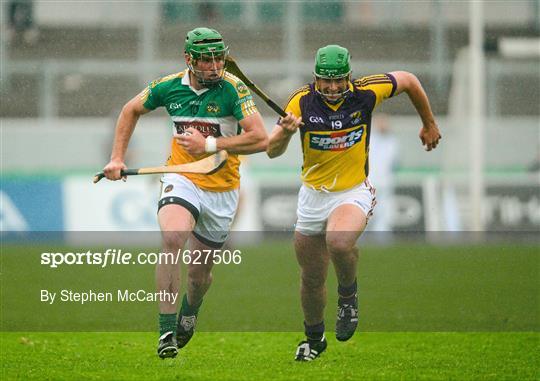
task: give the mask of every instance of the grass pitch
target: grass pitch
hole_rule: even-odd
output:
[[[296,344],[302,337],[302,333],[211,333],[199,332],[175,359],[160,360],[155,354],[156,334],[145,333],[2,333],[2,380],[235,380],[470,380],[537,380],[539,376],[539,335],[535,333],[359,333],[346,343],[339,343],[329,334],[329,348],[319,359],[310,363],[298,363],[292,360]]]
[[[123,287],[153,289],[153,266],[119,266],[102,269],[83,266],[49,269],[39,264],[39,253],[52,248],[45,246],[2,246],[1,265],[1,380],[173,380],[359,380],[540,380],[540,308],[540,253],[536,245],[436,246],[410,244],[390,247],[374,247],[363,249],[359,263],[360,317],[359,332],[347,343],[336,342],[332,332],[335,319],[336,283],[332,268],[328,280],[327,335],[330,347],[313,363],[297,363],[293,361],[296,345],[302,338],[302,319],[298,291],[298,270],[290,242],[277,242],[243,249],[242,266],[215,266],[213,285],[204,301],[196,335],[176,359],[160,360],[155,353],[157,342],[157,309],[154,303],[137,304],[91,303],[83,306],[65,303],[50,305],[39,302],[39,289],[44,288],[103,289]]]

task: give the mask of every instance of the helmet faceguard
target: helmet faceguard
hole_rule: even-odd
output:
[[[222,36],[215,30],[207,28],[197,28],[187,33],[185,44],[185,53],[191,58],[187,63],[189,69],[197,79],[200,85],[207,87],[215,86],[223,80],[225,72],[225,63],[229,50],[228,46],[225,46]],[[212,62],[211,70],[202,70],[197,68],[198,61]]]
[[[347,49],[337,45],[328,45],[318,50],[316,55],[314,75],[316,84],[315,89],[328,103],[336,104],[343,100],[350,91],[349,85],[351,73],[350,64],[350,56]],[[324,92],[318,88],[317,79],[336,81],[346,79],[346,87],[342,92],[332,93]]]

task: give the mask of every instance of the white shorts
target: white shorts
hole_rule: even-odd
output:
[[[161,179],[162,184],[161,195],[158,205],[158,212],[161,207],[170,204],[176,204],[185,207],[193,216],[196,222],[193,233],[201,242],[211,247],[220,248],[226,240],[237,209],[239,193],[238,189],[230,191],[220,192],[207,191],[198,187],[185,177],[178,174],[164,174]]]
[[[324,233],[326,230],[327,221],[331,213],[338,207],[345,204],[352,204],[358,206],[366,216],[367,219],[372,216],[374,207],[376,203],[375,190],[366,178],[363,183],[353,188],[344,191],[336,192],[324,192],[314,190],[305,185],[302,186],[299,192],[297,214],[297,220],[295,230],[305,235],[316,235]]]

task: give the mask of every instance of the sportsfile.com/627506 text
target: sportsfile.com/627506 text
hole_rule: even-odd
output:
[[[41,253],[41,264],[53,268],[57,268],[63,265],[90,265],[99,266],[103,268],[112,265],[145,265],[168,264],[207,264],[211,263],[216,264],[234,264],[239,265],[242,261],[242,254],[240,250],[219,249],[195,250],[184,250],[180,249],[175,253],[171,253],[161,252],[157,253],[151,252],[140,252],[136,254],[125,252],[121,249],[108,249],[103,252],[95,252],[90,250],[78,252],[45,252]]]

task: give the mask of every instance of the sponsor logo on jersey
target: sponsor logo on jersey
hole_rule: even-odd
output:
[[[235,101],[235,105],[241,105],[247,102],[252,101],[253,97],[250,95],[237,99],[239,100]]]
[[[365,124],[350,131],[336,132],[328,134],[318,134],[312,133],[310,136],[310,148],[317,150],[340,151],[348,149],[357,143],[361,141],[364,131]]]
[[[209,113],[219,113],[221,110],[220,106],[215,102],[209,102],[206,107],[206,111]]]
[[[205,138],[209,136],[221,136],[219,123],[213,123],[202,121],[175,121],[174,123],[177,134],[183,134],[187,129],[191,127],[199,131]]]

